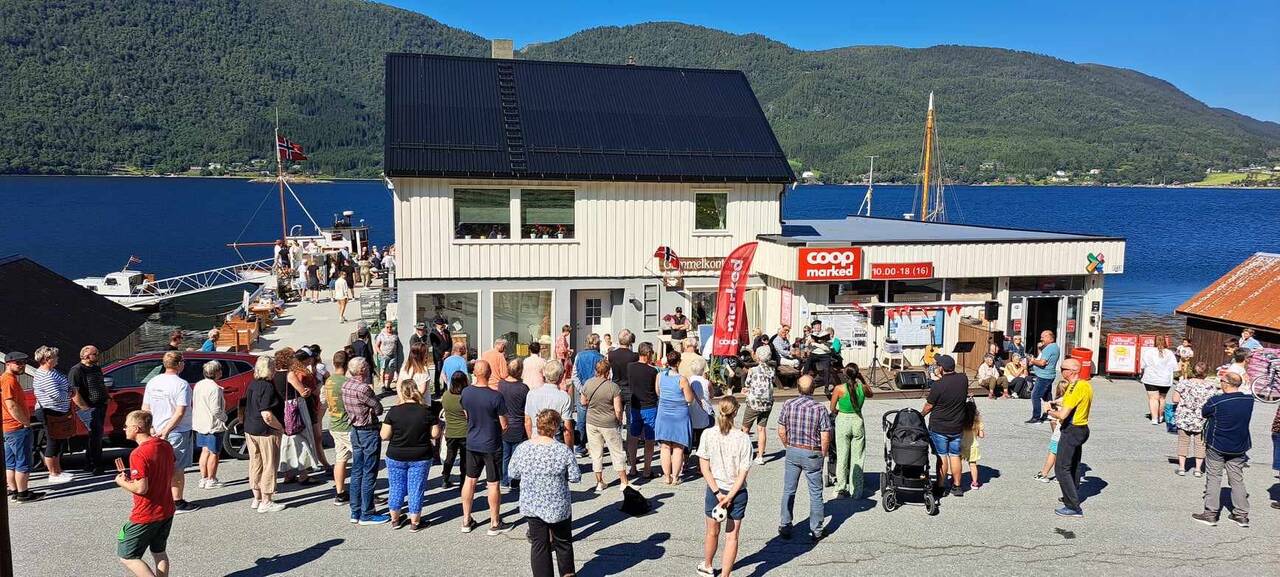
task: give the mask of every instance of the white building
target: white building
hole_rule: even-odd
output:
[[[529,342],[553,343],[564,325],[570,326],[573,347],[580,349],[588,334],[633,330],[641,341],[664,341],[665,318],[678,307],[708,332],[718,303],[718,269],[735,246],[759,242],[743,300],[748,327],[774,334],[782,324],[802,325],[817,317],[835,325],[846,345],[845,361],[866,363],[901,344],[905,361],[917,365],[930,333],[942,350],[981,353],[992,331],[1025,335],[1030,344],[1042,328],[1055,330],[1063,347],[1098,348],[1104,276],[1124,271],[1124,239],[1075,234],[926,223],[833,214],[830,220],[781,222],[781,203],[793,174],[744,76],[740,72],[396,54],[387,56],[385,171],[394,188],[400,321],[406,326],[444,316],[472,351],[483,351],[499,336],[517,344],[510,352],[523,355]],[[667,246],[680,256],[680,271],[665,271],[654,251]],[[972,369],[978,362],[963,354],[960,361]]]

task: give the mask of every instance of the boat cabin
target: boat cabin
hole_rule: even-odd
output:
[[[143,285],[152,279],[142,272],[126,270],[109,273],[104,277],[91,277],[76,279],[74,282],[99,294],[106,296],[130,296],[136,294]]]

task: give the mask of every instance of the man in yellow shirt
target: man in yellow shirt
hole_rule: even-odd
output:
[[[1083,444],[1088,440],[1089,434],[1088,420],[1093,398],[1093,393],[1090,382],[1079,378],[1080,363],[1077,359],[1068,358],[1060,363],[1061,376],[1068,384],[1060,403],[1045,403],[1045,412],[1061,421],[1061,433],[1056,456],[1055,472],[1061,488],[1063,506],[1055,510],[1056,515],[1068,517],[1083,517],[1079,496],[1079,470]]]

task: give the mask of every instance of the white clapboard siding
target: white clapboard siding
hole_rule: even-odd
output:
[[[396,197],[395,215],[398,275],[407,279],[632,277],[656,275],[654,252],[660,245],[670,246],[680,257],[723,257],[740,244],[755,240],[758,234],[779,234],[780,195],[783,185],[771,184],[696,185],[671,183],[502,181],[398,178],[394,180]],[[545,239],[455,240],[452,201],[453,188],[551,188],[576,190],[574,240]],[[727,229],[724,234],[694,233],[694,196],[697,191],[728,192]]]

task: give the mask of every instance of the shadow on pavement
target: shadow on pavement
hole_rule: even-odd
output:
[[[749,577],[758,577],[769,574],[771,570],[775,569],[792,560],[812,550],[817,544],[806,535],[804,530],[798,530],[789,540],[776,535],[768,541],[756,552],[737,561],[734,570],[743,570],[750,565],[757,564]]]
[[[575,542],[583,541],[590,536],[608,527],[631,518],[628,514],[621,511],[621,491],[616,492],[617,504],[603,507],[588,515],[579,519],[575,519],[574,523],[577,533],[572,537]],[[675,495],[674,493],[668,492],[647,497],[651,507],[650,516],[661,507],[662,501]]]
[[[255,566],[228,574],[226,577],[257,577],[286,574],[318,559],[324,555],[332,548],[343,543],[344,539],[331,539],[292,553],[257,559]]]
[[[622,543],[598,549],[594,553],[594,557],[582,566],[578,574],[584,577],[590,577],[600,575],[616,575],[620,574],[644,561],[650,561],[662,558],[665,553],[664,543],[670,539],[671,535],[665,531],[654,534],[640,542],[628,543]]]

